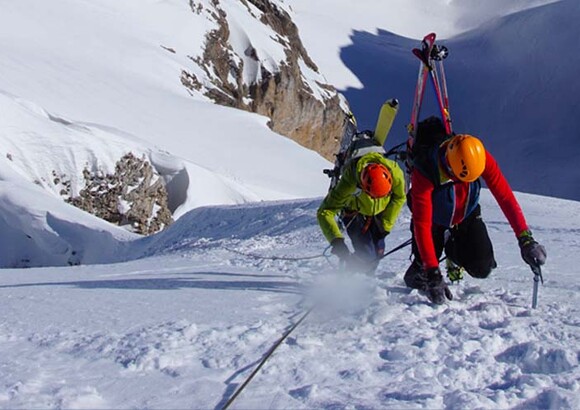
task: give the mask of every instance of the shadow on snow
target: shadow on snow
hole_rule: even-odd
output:
[[[240,280],[216,280],[198,279],[186,276],[174,278],[144,278],[105,280],[71,281],[59,282],[44,282],[17,284],[0,286],[0,289],[33,287],[46,286],[63,286],[76,287],[82,289],[111,289],[134,290],[174,290],[189,289],[226,290],[248,290],[278,293],[296,294],[300,294],[300,287],[297,283],[280,281],[274,281],[268,282],[262,281]],[[231,275],[227,273],[217,272],[195,273],[197,274],[206,274],[214,276],[219,275]]]

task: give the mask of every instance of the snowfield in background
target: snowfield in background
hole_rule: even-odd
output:
[[[328,164],[321,156],[269,130],[264,117],[216,105],[197,93],[191,95],[180,81],[181,69],[193,70],[198,66],[191,61],[201,53],[206,32],[217,28],[217,23],[206,15],[211,8],[201,1],[203,13],[195,14],[187,1],[92,1],[60,0],[53,4],[24,0],[1,5],[0,24],[5,35],[0,36],[0,89],[3,114],[0,118],[0,156],[6,156],[13,145],[17,144],[33,168],[39,157],[29,153],[35,146],[28,140],[18,140],[18,134],[39,135],[49,140],[66,133],[75,139],[80,156],[71,150],[64,160],[77,161],[70,166],[79,173],[87,155],[94,155],[90,166],[110,168],[111,156],[119,151],[106,152],[95,147],[109,141],[94,129],[109,131],[108,139],[124,142],[126,151],[142,146],[139,152],[166,152],[176,160],[174,166],[185,170],[189,183],[182,195],[185,199],[176,213],[177,217],[197,206],[304,197],[319,195],[326,185],[326,177],[319,171]],[[265,59],[264,65],[273,69],[285,55],[282,48],[265,28],[249,17],[248,10],[235,2],[223,2],[236,29],[229,38],[238,48],[249,41]],[[43,169],[27,169],[33,176],[60,165],[62,152],[44,152]],[[20,121],[13,117],[10,99],[33,108],[31,113],[19,115]],[[245,76],[248,82],[260,74],[257,66]],[[298,166],[302,171],[300,177],[308,178],[308,185],[292,174]],[[71,124],[55,124],[53,119],[62,119]],[[84,127],[87,133],[72,132]]]
[[[429,32],[436,32],[440,39],[447,39],[478,27],[491,20],[524,10],[555,2],[559,0],[487,0],[483,2],[478,0],[390,0],[386,2],[379,2],[372,0],[318,0],[314,2],[307,0],[286,0],[295,14],[294,16],[307,50],[331,84],[342,90],[352,87],[359,88],[364,86],[340,57],[340,50],[352,44],[353,32],[362,31],[376,34],[380,31],[388,31],[402,37],[419,40]],[[365,62],[369,64],[389,65],[393,63],[385,55],[384,58]]]
[[[580,153],[578,138],[580,126],[580,83],[577,79],[580,54],[570,53],[569,44],[575,44],[580,36],[580,3],[576,0],[548,1],[508,0],[462,0],[448,1],[396,0],[378,3],[370,0],[353,2],[324,0],[315,2],[296,0],[296,20],[304,39],[305,45],[327,78],[346,96],[362,130],[374,127],[379,109],[385,100],[395,97],[401,101],[400,110],[387,142],[389,148],[407,139],[406,126],[409,122],[419,63],[410,50],[419,45],[419,39],[430,32],[436,32],[440,43],[450,48],[445,66],[454,131],[479,136],[493,154],[515,190],[555,197],[580,200],[580,173],[575,165]],[[427,86],[421,118],[438,114],[431,88]]]
[[[408,247],[383,260],[375,277],[335,273],[335,259],[309,258],[322,255],[326,245],[314,218],[319,200],[266,203],[258,205],[202,208],[188,213],[165,232],[133,244],[132,255],[149,257],[121,264],[0,271],[0,296],[3,308],[0,335],[0,408],[221,408],[283,332],[315,304],[313,312],[286,340],[235,402],[232,408],[474,408],[571,409],[580,407],[580,291],[577,268],[580,257],[569,249],[578,247],[580,226],[569,226],[580,210],[578,203],[526,195],[518,195],[533,231],[549,252],[544,285],[540,287],[539,308],[531,311],[532,273],[521,260],[515,237],[493,198],[483,192],[483,214],[493,240],[499,266],[486,281],[468,278],[452,288],[456,299],[442,306],[430,306],[424,297],[404,287],[402,275],[409,263]],[[407,210],[386,242],[390,249],[409,238]],[[275,257],[293,257],[299,260],[282,260]]]
[[[113,170],[117,161],[128,152],[151,161],[166,182],[173,218],[179,218],[190,210],[202,206],[300,198],[318,196],[326,189],[327,179],[321,171],[330,164],[321,156],[271,131],[267,126],[268,118],[213,104],[199,93],[191,94],[180,82],[181,69],[195,70],[197,66],[192,60],[200,55],[206,32],[218,27],[208,2],[200,1],[202,13],[193,12],[188,1],[82,1],[62,0],[52,3],[24,0],[0,5],[0,107],[0,229],[0,267],[13,267],[123,261],[123,244],[116,239],[101,249],[100,259],[89,257],[86,245],[75,242],[76,235],[61,224],[53,224],[50,219],[68,206],[58,202],[61,186],[53,182],[55,178],[70,178],[73,196],[81,187],[83,169],[106,172]],[[235,47],[244,48],[249,41],[265,60],[262,64],[273,69],[285,55],[271,31],[248,15],[250,9],[237,2],[223,2],[234,28],[230,38]],[[115,227],[86,216],[78,217],[72,209],[67,226],[76,226],[80,230],[94,230],[93,238],[122,236]],[[245,79],[249,82],[261,73],[258,67],[250,66],[250,58],[244,66]],[[305,72],[309,85],[321,77],[318,73]],[[21,190],[35,192],[34,196],[21,194]]]

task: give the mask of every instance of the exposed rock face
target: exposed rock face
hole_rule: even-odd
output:
[[[114,174],[104,174],[100,172],[92,172],[85,168],[83,172],[85,183],[85,188],[81,190],[78,196],[67,200],[71,204],[109,222],[124,226],[130,226],[132,231],[147,235],[161,230],[173,222],[171,213],[167,205],[167,193],[164,183],[148,161],[135,157],[132,153],[128,153],[117,162]]]
[[[218,28],[208,33],[203,55],[190,58],[204,71],[206,79],[210,79],[210,86],[204,85],[204,80],[186,70],[182,72],[181,81],[187,88],[203,93],[217,103],[265,115],[271,119],[269,125],[275,131],[290,138],[331,160],[337,148],[338,139],[342,134],[345,116],[343,108],[345,103],[333,87],[320,81],[306,80],[304,71],[309,71],[319,76],[318,69],[307,53],[300,39],[297,27],[292,21],[290,15],[272,0],[239,0],[253,17],[257,19],[256,24],[265,24],[275,33],[278,46],[283,48],[285,58],[273,69],[265,64],[258,50],[251,43],[242,53],[232,47],[230,41],[231,33],[227,13],[217,0],[213,0],[211,14],[217,23]],[[257,66],[255,78],[248,82],[244,64]],[[190,1],[192,12],[201,13],[200,4]]]

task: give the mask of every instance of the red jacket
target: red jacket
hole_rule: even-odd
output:
[[[415,168],[411,175],[411,201],[415,240],[425,269],[433,268],[439,265],[435,250],[431,229],[433,222],[433,215],[442,204],[432,202],[435,186],[432,181]],[[508,183],[492,155],[486,151],[486,166],[481,177],[495,198],[517,236],[528,228],[524,215]],[[452,216],[452,225],[458,224],[468,216],[466,210],[474,208],[468,201],[478,201],[478,196],[470,195],[470,183],[462,182],[457,182],[449,186],[453,193],[452,197],[454,201]]]

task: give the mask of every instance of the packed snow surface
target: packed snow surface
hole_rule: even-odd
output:
[[[518,195],[537,239],[548,248],[548,263],[544,269],[545,282],[539,291],[539,308],[531,310],[533,274],[520,258],[516,238],[494,201],[485,191],[482,210],[495,247],[498,267],[486,281],[469,278],[451,287],[456,299],[442,306],[431,306],[424,297],[405,288],[401,277],[409,262],[408,247],[383,260],[374,277],[337,272],[335,258],[322,258],[326,245],[314,218],[319,200],[265,203],[256,205],[201,208],[186,214],[164,233],[132,244],[129,254],[146,258],[109,265],[0,271],[0,296],[3,308],[0,326],[0,408],[221,408],[281,335],[313,305],[312,313],[286,340],[237,399],[231,408],[474,408],[571,409],[580,407],[580,286],[577,273],[580,257],[570,249],[578,246],[578,203],[526,195]],[[409,238],[407,210],[386,242],[389,249]]]

